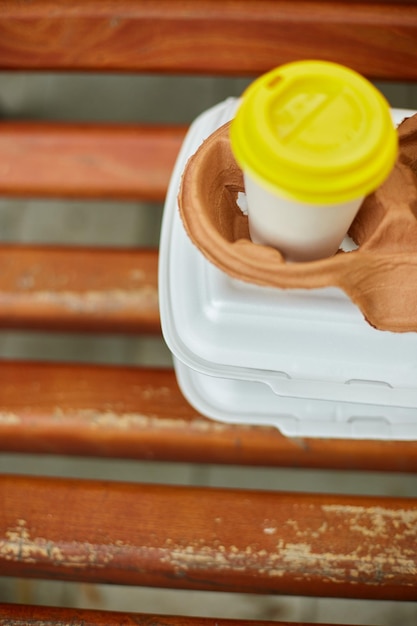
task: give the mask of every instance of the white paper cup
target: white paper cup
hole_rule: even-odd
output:
[[[253,243],[269,245],[279,250],[288,261],[309,261],[334,255],[337,251],[347,232],[362,202],[362,197],[336,205],[314,205],[279,197],[257,183],[248,173],[244,173],[245,187],[247,202],[250,236]]]
[[[270,245],[280,250],[288,261],[309,261],[333,255],[339,248],[365,196],[372,192],[387,178],[396,160],[398,143],[388,104],[378,90],[356,72],[337,64],[318,61],[302,61],[279,67],[256,80],[244,93],[230,132],[232,152],[243,171],[247,200],[250,236],[254,243]]]

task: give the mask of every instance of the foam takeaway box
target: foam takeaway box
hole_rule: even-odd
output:
[[[275,426],[290,437],[333,437],[379,439],[417,439],[417,219],[407,202],[416,192],[414,173],[405,171],[395,176],[406,176],[399,186],[405,198],[397,203],[401,210],[385,210],[376,193],[370,208],[364,202],[340,251],[332,258],[306,263],[285,263],[277,250],[250,242],[245,212],[242,175],[230,152],[228,124],[235,115],[239,100],[230,98],[200,115],[190,127],[177,159],[166,198],[160,242],[159,289],[161,320],[164,338],[173,355],[177,379],[184,396],[203,415],[223,422]],[[189,160],[202,146],[215,152],[206,158],[213,164],[201,173],[198,193],[208,194],[209,214],[202,226],[202,247],[192,240],[180,215],[178,197]],[[395,124],[413,116],[412,111],[392,110]],[[404,130],[404,159],[412,161],[409,137]],[[415,243],[406,244],[414,229]],[[371,211],[371,220],[364,220],[365,210]]]

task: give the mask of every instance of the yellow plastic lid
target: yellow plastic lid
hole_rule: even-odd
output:
[[[398,148],[397,134],[392,121],[388,103],[379,91],[366,79],[351,69],[334,63],[310,60],[291,63],[279,67],[255,80],[245,92],[230,130],[231,147],[239,166],[263,186],[280,195],[315,204],[336,204],[366,195],[375,190],[388,176],[396,160]]]

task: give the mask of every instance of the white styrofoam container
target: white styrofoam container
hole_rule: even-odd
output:
[[[178,211],[177,196],[182,173],[188,159],[214,130],[233,117],[238,101],[229,99],[202,114],[191,126],[177,160],[166,199],[160,243],[159,287],[162,328],[165,339],[173,355],[178,382],[185,396],[194,407],[206,416],[225,422],[274,425],[289,436],[343,437],[385,439],[417,439],[417,333],[393,333],[374,329],[364,320],[360,311],[339,288],[284,290],[262,287],[231,278],[209,262],[193,244],[185,232]],[[399,122],[413,111],[393,110],[394,120]]]

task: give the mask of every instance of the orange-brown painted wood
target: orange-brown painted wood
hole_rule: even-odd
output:
[[[86,610],[74,608],[67,608],[32,606],[24,606],[13,604],[0,604],[0,626],[26,626],[35,622],[37,626],[249,626],[255,622],[244,620],[190,617],[186,616],[153,615],[149,614],[127,613],[92,610]],[[312,626],[311,624],[303,623],[256,620],[256,626]],[[332,626],[329,622],[326,626]]]
[[[163,200],[177,155],[185,134],[185,127],[175,126],[107,125],[9,122],[2,121],[0,125],[0,194],[24,197],[52,197]]]
[[[417,600],[416,574],[417,562],[417,499],[345,496],[171,486],[3,475],[0,479],[0,575],[21,576],[190,589],[385,599]]]
[[[29,3],[19,3],[12,0],[3,0],[0,27],[0,69],[27,69],[177,72],[232,74],[259,74],[278,64],[299,58],[319,57],[344,63],[365,74],[376,78],[417,79],[417,6],[413,3],[370,0],[366,2],[311,0],[293,2],[289,0],[233,0],[220,3],[216,0],[141,0],[59,0],[33,0]]]
[[[417,442],[403,442],[325,439],[291,439],[283,436],[275,428],[228,425],[204,418],[189,405],[180,393],[173,370],[141,368],[7,362],[0,362],[0,450],[9,452],[42,453],[190,462],[252,465],[417,472]]]
[[[139,332],[160,333],[157,280],[157,269],[158,259],[156,250],[138,249],[77,248],[36,246],[2,245],[0,249],[0,328],[12,328],[104,332]]]

